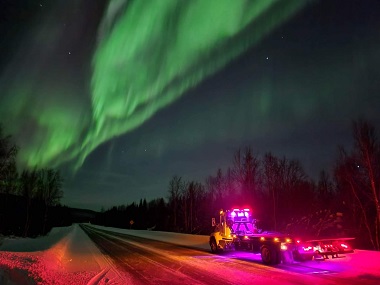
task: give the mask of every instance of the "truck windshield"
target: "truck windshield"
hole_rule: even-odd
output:
[[[253,223],[234,223],[232,227],[233,232],[237,234],[251,234],[257,232],[252,224]]]

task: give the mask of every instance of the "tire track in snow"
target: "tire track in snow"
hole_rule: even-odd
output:
[[[103,252],[115,260],[119,267],[126,271],[134,277],[136,281],[142,284],[230,284],[234,284],[227,280],[216,275],[188,264],[185,260],[193,254],[188,253],[189,249],[175,247],[175,253],[182,256],[182,258],[174,258],[169,254],[170,248],[174,249],[174,246],[166,243],[149,240],[149,247],[136,244],[135,237],[98,230],[90,229],[86,226],[85,230],[100,249]],[[159,250],[154,249],[159,248]]]

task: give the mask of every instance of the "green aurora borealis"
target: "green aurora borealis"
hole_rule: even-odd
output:
[[[93,67],[89,97],[92,105],[82,106],[85,110],[77,109],[75,100],[67,102],[67,93],[76,92],[60,86],[40,86],[50,83],[35,77],[36,73],[45,72],[43,63],[37,63],[22,76],[24,83],[21,87],[16,81],[7,90],[8,99],[1,110],[17,120],[21,112],[28,123],[22,121],[15,125],[11,131],[17,135],[33,124],[33,132],[21,149],[20,163],[29,167],[50,165],[57,166],[68,160],[75,160],[78,168],[87,156],[100,144],[114,137],[125,133],[141,125],[159,110],[172,103],[188,90],[219,69],[259,40],[304,5],[299,1],[280,1],[274,0],[257,2],[220,0],[179,2],[174,0],[162,1],[132,1],[123,5],[118,1],[111,1],[99,28],[99,42],[92,59]],[[49,17],[38,32],[42,39],[36,36],[35,41],[40,41],[49,46],[55,46],[61,36],[59,30],[51,28],[56,18]],[[54,89],[54,100],[45,100]]]
[[[136,193],[122,194],[133,200],[139,199],[138,195],[152,197],[165,195],[166,188],[152,192],[158,183],[165,185],[173,174],[198,178],[230,163],[233,150],[255,142],[257,151],[274,151],[280,155],[289,155],[301,159],[313,156],[305,146],[314,147],[325,144],[333,133],[346,139],[350,134],[343,134],[349,127],[349,121],[363,114],[372,119],[377,118],[377,111],[368,107],[378,106],[377,86],[380,43],[369,27],[379,28],[378,21],[364,7],[361,15],[355,16],[356,6],[342,7],[340,19],[333,18],[339,9],[328,1],[272,0],[260,1],[203,0],[181,1],[174,0],[142,1],[113,0],[105,7],[98,1],[92,6],[89,1],[81,0],[69,4],[62,0],[40,6],[28,27],[20,26],[17,35],[8,36],[12,43],[7,43],[10,56],[1,61],[0,86],[0,121],[20,146],[19,165],[27,167],[63,167],[73,173],[83,173],[83,181],[77,183],[68,179],[71,189],[66,191],[69,203],[74,192],[87,187],[103,189],[110,186],[110,196],[117,200],[117,188],[133,188]],[[313,152],[317,156],[324,156],[336,147],[337,137],[327,150]],[[139,178],[150,174],[152,181],[139,189]],[[362,17],[366,19],[363,28],[357,24]],[[163,165],[168,166],[163,173],[158,174]],[[206,157],[205,153],[214,154],[212,158]],[[139,174],[137,169],[144,169],[144,174]],[[344,15],[354,17],[350,19],[343,19]]]

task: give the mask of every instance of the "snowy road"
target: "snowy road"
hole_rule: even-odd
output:
[[[316,263],[308,263],[285,265],[281,265],[274,267],[265,266],[261,263],[259,258],[251,253],[241,253],[237,252],[220,255],[213,255],[207,252],[190,248],[121,233],[117,233],[103,229],[82,225],[84,230],[104,254],[110,257],[125,283],[142,284],[376,284],[380,280],[358,279],[346,276],[337,270],[328,269],[321,267]]]
[[[26,238],[3,237],[0,241],[0,284],[14,285],[23,284],[52,285],[114,285],[137,284],[254,284],[347,284],[380,285],[380,252],[356,249],[354,253],[320,262],[315,261],[267,266],[262,264],[260,256],[249,252],[232,251],[218,255],[211,254],[207,236],[167,232],[115,228],[86,224],[75,224],[67,227],[53,228],[48,235],[34,239]]]

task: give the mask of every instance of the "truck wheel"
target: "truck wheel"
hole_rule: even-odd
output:
[[[218,247],[216,243],[215,239],[212,239],[210,243],[211,251],[213,253],[217,253],[218,251]]]
[[[269,265],[277,264],[278,260],[277,253],[273,248],[270,248],[266,246],[263,246],[261,250],[261,257],[264,264]]]

